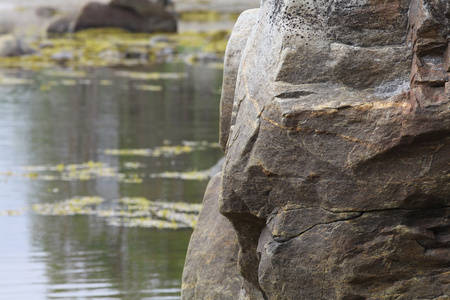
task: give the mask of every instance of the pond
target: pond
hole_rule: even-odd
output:
[[[188,243],[209,176],[209,170],[224,156],[218,145],[219,103],[223,70],[202,65],[190,65],[182,63],[167,63],[145,68],[123,69],[106,68],[79,70],[0,71],[0,299],[180,299],[181,275]]]

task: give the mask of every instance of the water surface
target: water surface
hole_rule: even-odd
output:
[[[163,203],[200,203],[207,183],[204,171],[212,167],[223,155],[217,146],[220,88],[223,70],[202,66],[193,66],[178,63],[158,65],[148,69],[120,70],[116,69],[36,71],[0,71],[0,299],[180,299],[181,274],[188,242],[192,229],[183,228],[183,223],[171,219],[177,230],[156,228],[130,227],[130,221],[149,217],[98,216],[100,211],[122,213],[127,209],[116,206],[124,199],[141,199]],[[57,205],[76,199],[102,199],[102,204],[90,206],[92,213],[46,215],[35,208],[46,204]],[[155,211],[161,212],[162,206],[156,206]],[[174,213],[168,208],[163,215]]]

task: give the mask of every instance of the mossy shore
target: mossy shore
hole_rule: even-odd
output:
[[[144,34],[130,33],[124,30],[109,28],[100,28],[98,29],[91,29],[75,33],[39,39],[35,40],[30,46],[35,49],[35,53],[23,56],[7,57],[0,57],[0,67],[32,69],[41,69],[61,65],[71,67],[92,67],[145,65],[160,61],[179,59],[185,59],[193,63],[199,58],[195,55],[208,53],[211,61],[219,62],[223,55],[228,41],[229,31],[195,32],[185,32],[174,34]]]

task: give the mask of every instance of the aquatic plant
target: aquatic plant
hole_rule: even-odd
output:
[[[166,172],[154,174],[150,174],[151,179],[152,178],[167,178],[173,179],[194,180],[208,180],[210,177],[210,170],[204,170],[200,171],[194,170],[195,171],[179,172]]]
[[[189,153],[196,151],[204,150],[212,148],[216,148],[220,147],[218,143],[213,143],[205,141],[182,141],[181,145],[167,145],[156,147],[153,149],[106,149],[102,152],[107,155],[124,156],[140,156],[163,157],[169,157]]]
[[[54,203],[36,204],[32,206],[33,212],[39,215],[50,216],[94,215],[99,217],[106,218],[108,224],[113,226],[140,227],[146,227],[164,229],[194,228],[197,222],[198,215],[201,209],[201,205],[179,202],[173,203],[161,200],[157,201],[152,201],[142,197],[130,198],[123,198],[113,201],[107,205],[105,199],[95,196],[93,197],[77,197],[63,201]],[[101,206],[104,205],[109,209]]]
[[[28,209],[28,207],[25,207],[17,209],[12,209],[1,211],[0,212],[0,216],[19,216],[24,214]]]
[[[93,196],[95,197],[87,197],[73,198],[62,202],[56,203],[34,204],[32,208],[34,212],[40,215],[74,215],[81,214],[86,215],[95,214],[95,206],[102,203],[104,201],[102,198]]]

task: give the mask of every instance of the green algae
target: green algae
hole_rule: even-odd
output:
[[[3,216],[20,216],[24,214],[24,213],[28,211],[28,207],[21,207],[23,208],[16,209],[12,209],[1,211],[0,212],[0,217]]]
[[[236,21],[240,14],[241,13],[224,13],[216,11],[206,10],[190,10],[188,11],[184,11],[180,12],[180,20],[187,22],[206,22],[204,23],[223,21],[227,20]]]
[[[201,180],[199,181],[208,180],[210,177],[210,170],[201,170],[203,171],[193,170],[195,171],[179,172],[169,172],[169,171],[161,173],[155,174],[150,174],[151,179],[152,178],[160,178],[173,179],[194,180]]]
[[[199,204],[193,204],[180,202],[154,201],[142,197],[128,198],[123,198],[112,201],[107,205],[105,199],[95,196],[90,197],[78,197],[54,203],[36,204],[32,206],[32,210],[35,214],[45,216],[63,216],[86,215],[94,215],[100,217],[105,218],[108,224],[114,226],[137,227],[142,227],[164,229],[194,228],[197,223],[197,218],[202,206]],[[27,211],[27,208],[22,209]]]
[[[113,179],[125,183],[142,183],[142,179],[141,175],[135,174],[126,174],[118,172],[116,169],[111,167],[104,163],[90,161],[79,164],[69,164],[65,165],[63,164],[43,166],[29,166],[20,168],[29,172],[25,173],[8,173],[10,177],[12,176],[32,179],[37,180],[53,181],[57,180],[68,181],[85,181],[99,179]]]
[[[156,147],[153,149],[107,149],[103,150],[103,154],[107,155],[118,156],[140,156],[163,157],[170,157],[179,155],[186,154],[196,151],[206,150],[212,148],[218,148],[220,147],[218,143],[212,143],[204,141],[195,142],[189,141],[184,141],[179,145],[167,145]]]
[[[188,74],[184,72],[163,72],[165,73],[157,72],[145,72],[123,71],[118,71],[114,73],[116,76],[129,78],[133,79],[144,80],[174,80],[186,78],[188,77]]]

